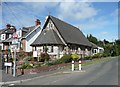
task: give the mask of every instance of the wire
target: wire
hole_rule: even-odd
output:
[[[12,11],[8,11],[11,12],[11,13],[16,19],[19,23],[20,24],[23,26],[25,25],[18,19],[20,18],[17,18],[17,17],[12,9],[8,6],[7,2],[3,2],[3,3],[7,8],[11,10]]]

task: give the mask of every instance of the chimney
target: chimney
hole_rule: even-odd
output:
[[[16,30],[15,26],[11,26],[10,29],[14,32],[16,32]]]
[[[39,19],[38,19],[34,22],[36,23],[35,26],[41,25],[41,23]]]
[[[12,25],[8,24],[6,26],[9,30],[11,26]]]

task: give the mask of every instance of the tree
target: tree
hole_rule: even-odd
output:
[[[92,34],[88,35],[90,36],[87,35],[87,39],[91,42],[97,44],[98,44],[98,41],[96,37],[92,36]]]
[[[117,55],[120,55],[120,39],[119,39],[115,41],[116,49]]]
[[[105,45],[110,43],[109,42],[109,40],[108,42],[105,38],[103,41]]]

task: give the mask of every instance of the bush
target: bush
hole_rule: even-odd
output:
[[[43,62],[46,60],[47,62],[50,58],[50,57],[48,53],[41,53],[41,56],[40,61]]]
[[[52,61],[47,63],[46,65],[50,66],[53,65],[62,64],[62,63],[61,59],[57,59],[59,60]]]
[[[72,54],[71,56],[74,61],[77,61],[79,59],[79,55],[75,54]]]
[[[87,56],[83,58],[86,60],[91,60],[92,58],[92,56]]]
[[[101,58],[102,56],[102,54],[100,53],[93,55],[92,58]]]
[[[61,58],[61,62],[64,63],[68,63],[72,61],[72,58],[70,54],[66,54]]]
[[[25,64],[20,67],[23,69],[29,69],[34,67],[30,64]]]

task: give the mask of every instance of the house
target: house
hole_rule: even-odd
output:
[[[56,56],[54,57],[59,58],[63,56],[63,54],[67,54],[71,53],[72,54],[76,53],[82,56],[87,56],[91,55],[91,50],[92,46],[91,44],[81,31],[77,27],[73,26],[72,25],[65,22],[57,18],[50,15],[46,17],[46,20],[42,30],[40,34],[37,38],[31,45],[33,48],[33,50],[35,50],[39,52],[45,52],[45,49],[47,46],[48,50],[48,54],[52,56]]]
[[[23,28],[18,30],[16,29],[15,28],[15,27],[12,26],[12,28],[10,24],[8,24],[6,29],[2,29],[0,32],[1,38],[0,42],[1,50],[9,50],[10,49],[10,45],[14,50],[14,46],[12,45],[14,41],[18,42],[17,43],[17,51],[18,53],[21,49],[26,52],[31,52],[32,51],[32,47],[29,45],[34,42],[33,41],[37,38],[41,31],[41,23],[39,19],[38,18],[35,22],[35,25],[33,26],[27,27],[23,27]],[[17,38],[18,39],[14,40],[12,37],[15,32],[17,34]],[[13,30],[14,28],[15,30]]]
[[[104,48],[100,47],[95,44],[91,42],[90,42],[92,45],[92,55],[98,54],[99,53],[103,53],[104,52]]]
[[[32,51],[32,47],[29,45],[32,44],[35,39],[37,38],[41,31],[41,23],[39,19],[37,19],[35,23],[35,26],[25,27],[24,27],[21,29],[17,31],[18,36],[21,42],[21,46],[20,46],[23,50],[23,51],[27,52],[31,52]]]
[[[12,35],[16,30],[15,26],[13,26],[9,24],[7,24],[5,29],[1,29],[0,32],[0,46],[1,50],[9,50],[10,48],[10,44],[12,43],[10,39],[12,36]]]

